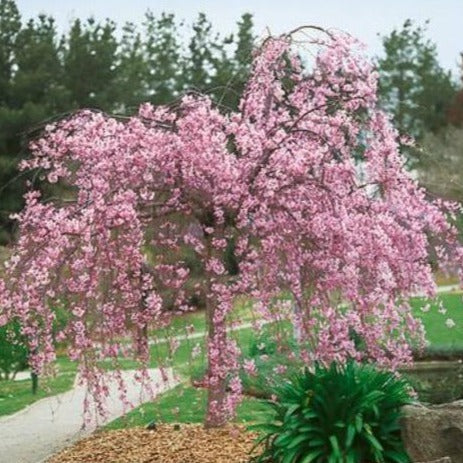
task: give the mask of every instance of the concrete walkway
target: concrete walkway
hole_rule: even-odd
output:
[[[96,429],[98,423],[93,423],[84,430],[82,429],[83,419],[83,402],[85,395],[85,387],[77,386],[68,392],[41,400],[15,414],[0,419],[0,463],[38,463],[44,461],[53,454],[67,446],[71,443],[89,434]],[[135,407],[151,399],[150,397],[142,396],[139,383],[133,380],[134,371],[123,371],[123,377],[127,387],[127,397],[131,404]],[[98,425],[102,425],[124,414],[116,383],[112,380],[109,384],[110,392],[107,404],[108,416],[105,421],[100,421]],[[150,374],[156,393],[164,392],[176,385],[172,370],[167,371],[167,381],[163,382],[159,369],[151,369]]]
[[[438,286],[437,293],[454,292],[461,292],[462,288],[460,284],[454,284],[450,285],[446,285]]]

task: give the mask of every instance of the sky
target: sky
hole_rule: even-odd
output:
[[[259,35],[265,35],[269,29],[274,35],[291,30],[302,25],[317,25],[326,28],[340,29],[348,32],[367,44],[369,52],[372,56],[381,54],[381,40],[378,34],[384,35],[403,24],[406,19],[411,18],[421,25],[429,18],[428,36],[437,46],[440,63],[445,68],[451,70],[455,77],[459,76],[460,54],[463,50],[463,0],[252,0],[246,1],[234,0],[156,0],[16,0],[24,19],[33,17],[40,13],[48,13],[56,18],[60,31],[65,31],[72,19],[93,16],[98,19],[109,17],[119,24],[129,21],[140,23],[143,19],[144,12],[149,8],[153,13],[170,12],[175,13],[176,17],[185,20],[187,24],[192,22],[199,12],[204,12],[219,32],[226,34],[234,31],[236,22],[242,13],[249,12],[254,15],[255,29]]]

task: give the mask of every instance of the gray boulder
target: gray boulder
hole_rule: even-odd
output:
[[[402,429],[402,435],[405,447],[413,462],[428,462],[433,461],[444,462],[463,463],[463,400],[446,404],[425,406],[420,404],[407,406],[403,408]],[[450,460],[442,459],[450,456]]]
[[[428,462],[419,462],[422,463],[452,463],[452,460],[448,457],[444,457],[437,460],[435,460]]]

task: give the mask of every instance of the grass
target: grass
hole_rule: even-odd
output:
[[[414,309],[414,313],[416,317],[421,319],[425,327],[427,340],[429,341],[429,349],[438,351],[443,350],[447,351],[454,350],[463,351],[463,295],[460,293],[442,293],[436,300],[432,302],[428,312],[424,312],[420,309],[425,306],[427,302],[424,298],[413,298],[410,302]],[[445,324],[448,319],[455,321],[455,326],[450,328]],[[439,305],[440,301],[446,310],[445,314],[439,313]]]
[[[154,337],[165,338],[175,336],[183,336],[187,334],[187,327],[189,326],[193,327],[192,333],[205,332],[205,314],[203,310],[176,315],[172,320],[168,327],[160,328],[150,331],[150,336]],[[230,319],[239,320],[243,323],[249,322],[252,318],[252,312],[250,309],[251,304],[249,300],[239,299],[236,303],[231,315]]]
[[[46,397],[53,396],[65,392],[71,388],[74,383],[77,365],[64,356],[60,356],[55,363],[56,374],[49,376],[39,378],[38,388],[36,394],[32,394],[32,383],[30,379],[18,381],[0,381],[0,417],[14,413],[35,402]]]
[[[109,430],[138,426],[144,426],[153,421],[157,423],[198,423],[203,422],[206,406],[206,391],[202,389],[194,388],[190,386],[180,385],[161,395],[154,401],[143,405],[135,409],[124,416],[113,421],[106,425],[104,429]],[[251,398],[245,398],[238,408],[236,417],[234,421],[242,424],[257,422],[265,419],[269,412],[263,401]]]
[[[40,378],[38,390],[36,394],[32,394],[31,380],[11,381],[0,381],[0,416],[8,415],[14,413],[35,402],[40,399],[58,394],[69,390],[72,386],[75,376],[73,373],[67,372],[54,377]]]

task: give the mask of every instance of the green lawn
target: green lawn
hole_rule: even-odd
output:
[[[118,429],[127,427],[144,426],[154,420],[157,423],[195,423],[202,422],[205,416],[206,400],[206,390],[180,385],[161,395],[153,402],[147,403],[137,408],[130,412],[125,416],[117,419],[108,424],[104,429]],[[250,398],[245,398],[238,408],[235,422],[242,423],[261,422],[269,412],[263,401]]]
[[[77,369],[76,364],[72,362],[66,357],[59,357],[55,364],[56,374],[50,376],[39,378],[38,390],[36,394],[32,394],[32,385],[30,379],[18,381],[0,381],[0,416],[12,414],[31,404],[40,399],[62,393],[70,389],[74,382]]]
[[[32,394],[31,384],[31,380],[11,381],[0,381],[0,416],[12,414],[33,403],[43,398],[64,392],[70,389],[74,381],[75,374],[67,372],[56,376],[57,377],[40,378],[38,390],[36,394]]]
[[[425,313],[420,309],[428,302],[422,298],[412,298],[410,302],[414,310],[414,315],[422,320],[426,329],[427,338],[432,348],[452,348],[463,349],[463,293],[452,292],[440,294],[431,304],[431,308]],[[166,337],[185,334],[186,326],[193,325],[196,333],[205,331],[204,313],[200,312],[196,312],[175,318],[172,324],[169,328],[157,330],[152,332],[153,335],[160,335]],[[241,302],[234,314],[244,322],[248,321],[252,319],[251,312],[248,304]],[[447,328],[446,321],[451,318],[455,323],[454,328]],[[444,315],[438,311],[440,301],[447,311]],[[160,353],[161,355],[166,352],[161,349]],[[193,344],[198,341],[192,340]]]
[[[453,349],[463,351],[463,294],[459,293],[443,293],[432,303],[429,311],[424,312],[420,309],[427,303],[423,298],[413,298],[410,303],[414,309],[414,314],[422,320],[426,330],[426,337],[430,344],[429,350],[449,350]],[[440,300],[446,310],[445,314],[440,313],[438,305]],[[450,328],[445,324],[448,319],[455,321],[455,326]]]
[[[193,333],[201,332],[205,332],[205,315],[204,311],[196,311],[174,317],[168,327],[160,328],[150,331],[150,336],[157,336],[163,338],[179,335],[186,335],[188,326],[193,326]],[[250,310],[250,300],[246,301],[242,299],[237,301],[229,319],[238,320],[244,323],[252,319],[252,313]]]

